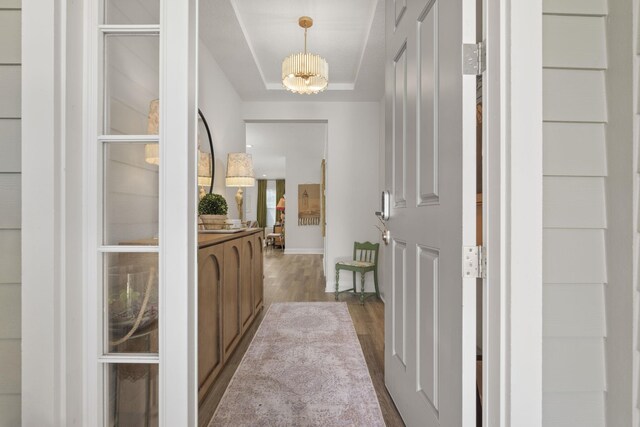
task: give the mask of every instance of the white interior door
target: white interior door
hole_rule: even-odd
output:
[[[386,185],[391,193],[391,217],[388,223],[392,238],[386,253],[385,282],[389,287],[385,312],[385,382],[407,426],[475,426],[475,359],[476,355],[475,318],[476,278],[463,278],[461,257],[464,246],[475,246],[475,185],[476,137],[475,104],[476,76],[463,74],[463,43],[475,43],[476,0],[387,0],[386,57],[387,74],[386,89]]]

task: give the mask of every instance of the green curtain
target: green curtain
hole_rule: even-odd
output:
[[[276,180],[276,205],[277,205],[281,197],[283,197],[285,193],[285,180]],[[281,211],[276,210],[276,223],[280,223],[281,221]]]
[[[265,180],[258,180],[257,195],[257,220],[259,227],[263,228],[266,227],[267,209],[266,197],[267,181]]]

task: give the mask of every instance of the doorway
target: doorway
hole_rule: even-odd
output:
[[[322,178],[322,163],[325,159],[327,143],[327,122],[279,121],[246,122],[246,151],[251,154],[258,183],[252,192],[247,209],[247,220],[258,221],[260,227],[265,229],[265,236],[274,232],[274,227],[278,227],[283,236],[277,240],[276,246],[287,254],[323,254],[325,245],[321,227],[325,220],[323,213],[323,200],[321,196]]]

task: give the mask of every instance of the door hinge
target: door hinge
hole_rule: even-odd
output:
[[[464,246],[462,256],[463,278],[485,278],[486,266],[486,250],[481,246]]]
[[[486,69],[486,51],[484,42],[480,42],[473,44],[463,44],[463,75],[481,75]]]

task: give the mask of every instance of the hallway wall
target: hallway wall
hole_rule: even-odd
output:
[[[605,244],[607,221],[605,198],[605,179],[607,175],[605,126],[607,119],[605,76],[607,61],[605,26],[607,10],[605,0],[562,2],[545,1],[543,8],[543,153],[544,157],[543,258],[543,426],[605,426],[605,394],[606,390],[605,349],[606,328],[605,315],[605,287],[608,281]]]
[[[19,0],[13,1],[0,1],[0,426],[18,426],[21,421],[21,250],[21,65],[21,13]]]
[[[241,108],[242,102],[239,96],[204,43],[200,40],[199,47],[199,67],[198,98],[199,106],[209,125],[212,135],[215,157],[215,175],[213,192],[224,196],[228,205],[228,218],[239,218],[235,197],[237,187],[226,187],[225,183],[227,154],[233,152],[245,152],[246,144],[245,125],[241,116]]]

